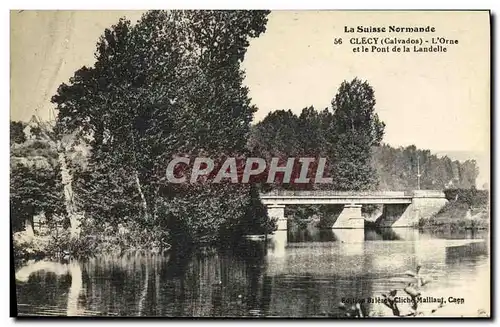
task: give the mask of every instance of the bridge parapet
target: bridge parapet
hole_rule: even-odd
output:
[[[261,196],[266,197],[389,197],[399,198],[403,197],[410,198],[408,197],[425,198],[445,198],[445,195],[443,191],[435,190],[422,190],[400,191],[342,191],[320,190],[274,190],[265,193],[261,193]]]
[[[350,192],[328,191],[286,191],[281,190],[263,194],[259,194],[263,204],[268,205],[298,205],[302,204],[306,205],[321,204],[410,204],[412,201],[412,196],[405,195],[405,192],[379,192],[375,191],[367,192]]]
[[[412,196],[414,192],[396,191],[341,191],[319,190],[275,190],[268,192],[260,194],[264,196],[288,196],[286,197],[295,196],[301,197],[318,196],[350,197],[355,196],[361,197],[363,196],[374,197],[397,197]]]
[[[443,191],[431,190],[416,190],[412,191],[412,197],[423,198],[445,198],[445,194]]]

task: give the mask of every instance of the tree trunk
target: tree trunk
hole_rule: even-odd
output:
[[[34,236],[34,231],[32,222],[32,218],[27,218],[25,221],[25,229],[26,233],[31,240]]]
[[[144,210],[144,216],[146,220],[149,220],[148,209],[148,207],[146,199],[142,190],[142,186],[141,185],[137,168],[138,161],[136,157],[136,143],[134,135],[132,126],[131,127],[131,131],[130,135],[132,140],[132,150],[134,160],[135,174],[135,180],[137,188],[138,191],[141,198],[143,210]]]
[[[135,180],[137,188],[141,198],[143,210],[144,210],[144,214],[147,221],[149,216],[148,213],[148,207],[146,199],[142,190],[141,184],[139,178],[138,172],[136,170],[135,172]]]
[[[72,178],[67,167],[64,151],[60,151],[59,154],[59,161],[61,169],[62,182],[64,187],[64,191],[65,203],[66,211],[70,221],[70,233],[72,238],[78,237],[80,230],[80,218],[76,211],[76,206],[75,208],[72,186]]]

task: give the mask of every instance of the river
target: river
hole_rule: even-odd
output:
[[[47,261],[32,262],[16,270],[18,315],[149,316],[188,317],[337,317],[345,312],[338,305],[351,299],[376,299],[393,289],[398,289],[401,296],[406,294],[401,290],[413,279],[404,273],[421,265],[421,273],[431,282],[423,287],[422,295],[445,299],[447,303],[433,314],[443,316],[476,316],[482,312],[489,312],[490,265],[488,251],[488,234],[468,231],[460,233],[431,233],[410,229],[358,230],[321,230],[309,225],[307,229],[290,228],[288,232],[278,232],[267,242],[249,240],[230,250],[178,255],[172,253],[162,256],[143,254],[120,256],[100,256],[80,261],[51,262]],[[373,315],[391,315],[387,307],[381,304],[369,304],[364,304]],[[421,304],[422,310],[437,307],[436,303]]]

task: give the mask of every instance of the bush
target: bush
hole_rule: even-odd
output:
[[[489,202],[489,192],[486,190],[478,190],[474,188],[469,189],[448,189],[444,191],[447,200],[451,202],[455,202],[467,204],[470,207],[476,206],[477,207],[487,206]]]
[[[85,256],[106,253],[119,253],[141,251],[160,252],[170,249],[170,235],[167,230],[160,225],[152,226],[142,225],[135,221],[126,222],[120,223],[116,226],[106,223],[96,227],[91,220],[82,226],[82,234],[76,243],[68,245],[76,252]]]
[[[48,238],[31,237],[24,231],[13,233],[13,240],[14,260],[19,261],[25,260],[33,258],[43,257],[47,254],[46,250],[48,243]]]

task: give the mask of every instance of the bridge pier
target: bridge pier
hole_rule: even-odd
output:
[[[271,204],[273,205],[268,205],[267,207],[269,218],[274,219],[272,218],[277,219],[277,230],[280,231],[286,231],[287,229],[287,220],[284,213],[285,205],[281,205]]]
[[[364,229],[364,219],[362,216],[361,211],[362,205],[358,204],[346,204],[335,222],[331,228],[335,228]]]

